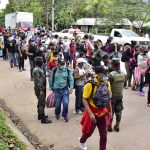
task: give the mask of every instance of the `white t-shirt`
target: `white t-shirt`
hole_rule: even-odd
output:
[[[76,80],[75,83],[77,85],[84,86],[85,78],[86,77],[82,77],[82,78]],[[85,73],[85,69],[83,68],[76,67],[78,68],[75,69],[78,69],[79,75],[83,75]]]
[[[68,41],[64,41],[63,46],[64,44],[64,52],[67,52],[68,54],[70,47],[70,42]]]
[[[148,58],[150,58],[150,50],[147,54]]]

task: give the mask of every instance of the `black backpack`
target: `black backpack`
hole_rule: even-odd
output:
[[[125,50],[122,54],[121,60],[122,62],[126,62],[126,52]]]

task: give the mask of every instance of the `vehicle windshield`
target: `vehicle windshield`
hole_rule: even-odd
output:
[[[33,23],[29,22],[22,22],[21,25],[21,27],[25,28],[29,28],[33,27]]]
[[[122,35],[128,37],[139,37],[139,35],[134,32],[129,30],[124,30],[126,31],[122,31]]]

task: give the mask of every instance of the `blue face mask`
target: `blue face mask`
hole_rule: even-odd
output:
[[[101,80],[102,80],[102,81],[107,83],[108,81],[108,77],[107,76],[103,76]]]
[[[62,70],[66,67],[64,66],[61,66],[59,67],[61,71]]]

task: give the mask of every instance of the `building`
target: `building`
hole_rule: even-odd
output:
[[[106,34],[107,26],[111,31],[111,28],[115,26],[117,28],[121,28],[130,29],[132,25],[132,23],[128,20],[130,19],[123,19],[114,25],[113,26],[113,22],[111,22],[111,21],[104,18],[100,19],[92,18],[83,18],[81,19],[80,19],[73,23],[72,25],[74,28],[78,28],[82,31],[85,32],[89,32],[96,29],[99,32],[105,32]]]

